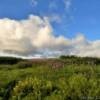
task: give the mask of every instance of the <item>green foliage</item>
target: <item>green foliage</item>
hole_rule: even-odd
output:
[[[22,59],[13,57],[0,57],[0,64],[8,64],[12,65],[18,63],[20,61],[22,61]]]
[[[53,81],[43,80],[39,79],[35,77],[36,78],[28,78],[24,80],[18,82],[11,92],[11,96],[10,100],[24,100],[24,97],[27,100],[57,100],[82,100],[83,98],[84,97],[89,98],[87,97],[91,97],[95,98],[100,96],[100,84],[99,80],[92,78],[88,80],[84,75],[80,74],[81,75],[74,75],[68,78],[69,79],[64,78],[60,78],[57,82],[56,80],[56,84],[53,83]]]
[[[53,87],[51,81],[43,81],[36,78],[31,78],[21,81],[19,81],[17,85],[13,88],[12,95],[12,100],[17,100],[17,99],[21,100],[22,99],[28,95],[30,95],[31,93],[32,98],[33,96],[35,100],[39,100],[48,95],[50,95],[50,94],[52,91]]]
[[[61,61],[62,60],[67,64],[75,64],[79,65],[82,64],[95,66],[93,65],[99,65],[100,63],[100,59],[99,58],[87,57],[77,57],[73,55],[74,56],[67,56],[61,55],[63,56],[60,56]]]
[[[40,60],[32,61],[34,62],[27,60],[22,60],[17,63],[13,65],[10,65],[6,64],[0,65],[0,100],[81,100],[85,99],[86,100],[91,98],[93,100],[97,100],[95,99],[100,98],[100,66],[99,64],[95,65],[88,64],[85,62],[90,61],[98,62],[100,61],[94,58],[84,58],[76,57],[70,56],[72,57],[67,57],[63,59],[49,59],[44,61]],[[64,66],[59,68],[58,67],[60,64],[64,64]],[[52,68],[52,66],[55,67],[56,65],[56,68]],[[70,64],[67,63],[70,62]]]
[[[22,61],[17,64],[17,68],[23,68],[21,69],[25,68],[32,67],[33,63],[32,65],[32,62],[26,61]]]

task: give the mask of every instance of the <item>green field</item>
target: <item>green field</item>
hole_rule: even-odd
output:
[[[22,61],[15,64],[1,64],[0,67],[0,100],[100,100],[100,64],[93,63],[93,62],[97,61],[94,59],[91,60],[89,57],[88,61],[92,62],[92,63],[88,63],[85,62],[86,60],[81,59],[81,63],[79,63],[79,58],[65,58],[63,59],[59,59],[55,61],[55,59],[54,58],[51,62],[46,60],[44,61],[39,61],[38,63],[34,62],[34,61],[30,63],[30,61]],[[71,61],[70,65],[68,62],[70,62]],[[64,63],[59,63],[59,62],[63,62]],[[58,63],[58,65],[56,64],[54,63]],[[77,61],[74,60],[78,59],[77,60]],[[72,62],[75,61],[74,63]],[[52,63],[53,61],[53,65]]]

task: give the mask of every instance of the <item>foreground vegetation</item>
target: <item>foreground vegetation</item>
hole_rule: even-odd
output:
[[[58,59],[46,59],[30,60],[14,59],[6,58],[0,58],[1,65],[0,66],[0,100],[100,100],[100,60],[96,58],[88,58],[72,57],[74,56],[68,57],[62,56]],[[7,63],[10,62],[12,63]]]

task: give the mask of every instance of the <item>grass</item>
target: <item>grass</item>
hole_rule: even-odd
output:
[[[82,98],[83,96],[86,100],[89,97],[94,98],[92,99],[96,98],[96,95],[99,99],[100,94],[100,65],[96,66],[86,65],[65,65],[63,68],[53,69],[49,66],[42,65],[35,67],[36,66],[26,68],[22,68],[16,67],[19,65],[15,64],[17,65],[0,65],[0,100],[65,100],[66,97],[66,100],[75,100],[79,99],[81,100]],[[20,81],[24,84],[24,83],[26,79],[28,83],[28,78],[32,78],[32,82],[30,83],[29,81],[29,86],[24,85],[26,86],[24,87],[26,90],[27,86],[29,89],[30,84],[34,84],[32,86],[37,83],[34,83],[35,77],[40,83],[41,81],[45,84],[39,83],[42,84],[39,88],[39,91],[40,95],[36,94],[33,93],[36,93],[32,90],[31,92],[26,91],[26,95],[23,91],[20,90],[20,93],[13,94],[13,89],[16,88],[17,84],[20,88],[19,80]],[[40,93],[42,85],[43,85],[43,88],[44,92],[49,90],[45,89],[46,88],[47,88],[46,82],[49,82],[47,81],[52,82],[49,84],[52,84],[52,89],[48,91],[50,92],[48,96],[48,93],[41,94],[43,93],[41,91]],[[42,95],[43,95],[45,94],[45,98],[42,98]],[[15,81],[14,85],[11,84]],[[36,91],[38,91],[38,86],[37,89]],[[22,94],[24,95],[26,96],[22,96]],[[32,89],[31,87],[30,91]],[[64,98],[61,97],[63,96]],[[10,90],[9,88],[10,86]],[[97,90],[98,88],[99,90]],[[83,89],[83,93],[82,91]],[[80,96],[81,98],[79,98]]]

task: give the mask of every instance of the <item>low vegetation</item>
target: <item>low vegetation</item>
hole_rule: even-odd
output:
[[[0,100],[91,100],[89,99],[96,100],[100,100],[100,59],[98,58],[92,58],[86,57],[84,58],[72,56],[61,56],[60,58],[50,59],[39,59],[25,60],[14,58],[0,58]]]

